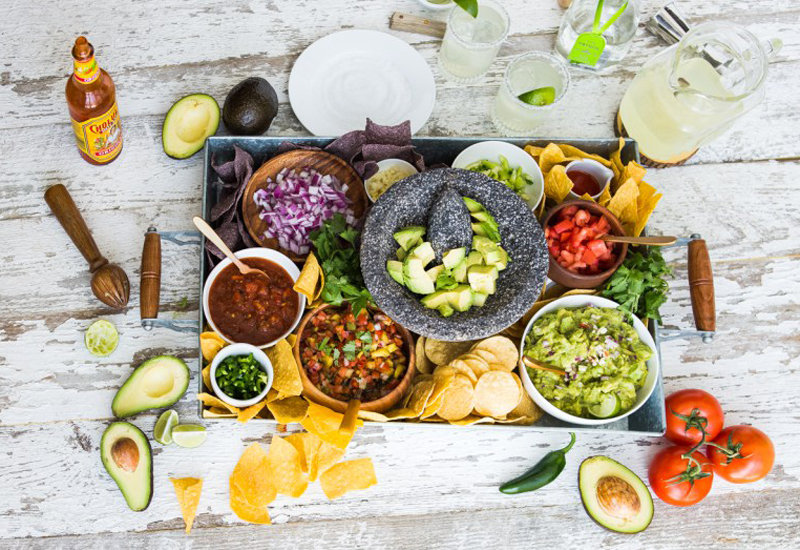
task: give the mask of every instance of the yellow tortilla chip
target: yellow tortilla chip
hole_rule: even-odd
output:
[[[245,423],[253,418],[258,415],[267,403],[266,400],[262,400],[262,401],[246,408],[238,410],[237,420],[242,423]]]
[[[291,346],[293,349],[297,339],[297,335],[293,333],[287,336],[286,339],[290,346]]]
[[[343,414],[313,402],[308,402],[308,417],[313,423],[319,432],[324,433],[334,432],[338,431],[343,418]],[[357,428],[363,427],[363,422],[359,420],[356,424]]]
[[[636,206],[636,201],[639,192],[637,183],[633,179],[629,179],[621,186],[619,188],[613,196],[607,206],[608,210],[617,217],[621,219],[621,217],[625,208],[632,204]]]
[[[426,374],[432,373],[436,365],[427,357],[425,350],[425,337],[420,335],[415,345],[415,365],[416,369],[419,373]]]
[[[611,199],[612,198],[610,190],[610,186],[606,186],[598,198],[596,202],[602,206],[607,206]]]
[[[185,533],[190,533],[199,503],[202,489],[203,480],[198,478],[169,478],[173,484],[185,524]]]
[[[204,359],[210,363],[221,349],[229,344],[224,339],[215,332],[211,331],[200,333],[200,341],[201,351]]]
[[[539,156],[539,166],[543,174],[548,174],[554,166],[566,161],[566,158],[560,147],[554,143],[549,143],[541,152]]]
[[[587,158],[599,162],[607,167],[611,166],[612,162],[601,156],[585,152],[574,146],[567,144],[558,144],[558,146],[566,157],[571,157],[579,159]]]
[[[228,404],[218,398],[214,395],[207,393],[197,393],[197,399],[202,401],[204,405],[210,407],[214,407],[222,409],[226,409],[232,413],[238,414],[239,409],[236,407]]]
[[[620,182],[620,177],[624,169],[624,166],[621,160],[621,152],[625,146],[625,142],[624,138],[620,137],[618,144],[618,149],[611,153],[610,157],[611,161],[611,167],[615,174],[615,178],[612,184],[613,187],[612,192],[616,189],[616,184]]]
[[[342,462],[335,465],[321,475],[320,482],[323,491],[329,500],[333,500],[342,496],[350,491],[367,489],[377,483],[373,464],[370,457]]]
[[[450,424],[455,425],[461,426],[477,424],[486,423],[494,423],[495,419],[491,417],[484,417],[476,415],[470,415],[466,417],[458,420],[449,421]]]
[[[638,183],[642,181],[646,173],[646,169],[634,161],[630,161],[624,168],[622,172],[620,177],[620,181],[627,181],[628,179],[632,179]]]
[[[477,413],[483,416],[504,417],[516,407],[520,400],[521,387],[519,387],[510,372],[494,370],[486,373],[479,378],[474,390],[474,408]]]
[[[452,384],[444,393],[442,398],[443,402],[437,413],[441,418],[450,421],[459,420],[468,416],[472,411],[474,404],[474,388],[472,383],[469,378],[458,373]]]
[[[587,193],[585,193],[579,198],[582,200],[593,202],[596,202],[592,196]]]
[[[209,409],[204,409],[202,414],[204,418],[231,418],[237,415],[225,409],[221,409],[216,407],[212,407]]]
[[[389,419],[383,414],[371,411],[366,411],[360,410],[358,413],[358,417],[364,420],[375,422],[387,422]]]
[[[316,436],[308,432],[292,433],[284,438],[287,442],[291,443],[295,448],[300,456],[300,460],[301,468],[304,473],[308,473],[308,460],[315,452],[315,448],[319,445],[320,441]]]
[[[271,402],[281,398],[280,394],[281,393],[274,389],[275,388],[270,388],[265,399],[266,403],[271,403]]]
[[[525,145],[524,150],[529,154],[538,162],[538,160],[544,148],[536,146],[530,145]]]
[[[271,520],[268,513],[266,506],[255,506],[249,503],[244,497],[243,493],[234,482],[232,476],[229,482],[230,496],[230,506],[234,513],[242,520],[250,523],[259,524],[271,524]]]
[[[292,396],[284,399],[276,400],[266,404],[269,410],[277,421],[282,424],[298,423],[305,419],[308,413],[309,402],[301,397],[296,396]]]
[[[302,392],[302,382],[299,371],[299,367],[296,363],[291,345],[285,339],[279,341],[272,347],[265,350],[266,353],[273,367],[274,375],[272,387],[286,396],[299,396]]]
[[[273,482],[273,477],[267,455],[259,443],[252,443],[242,454],[230,478],[231,484],[237,486],[243,498],[248,504],[258,507],[265,506],[274,500],[277,492]]]
[[[308,485],[308,480],[302,469],[302,463],[300,454],[294,446],[281,437],[273,436],[267,460],[269,464],[272,483],[277,493],[297,498],[304,493]]]
[[[301,272],[297,280],[293,286],[294,290],[304,295],[310,304],[317,299],[321,293],[324,285],[324,276],[317,259],[313,252],[309,252]]]
[[[354,435],[339,431],[325,432],[320,432],[309,415],[299,423],[308,431],[323,441],[340,448],[345,450]]]
[[[569,194],[574,184],[567,175],[565,167],[561,165],[556,165],[546,174],[544,185],[544,190],[546,197],[554,200],[559,203],[563,201]]]
[[[201,372],[204,385],[205,389],[210,392],[214,390],[211,384],[210,371],[211,367],[212,366],[208,365],[203,368]]]
[[[619,217],[620,221],[624,224],[629,223],[635,223],[638,218],[638,207],[637,200],[626,205]]]
[[[320,476],[343,458],[345,450],[325,442],[321,440],[316,448],[313,456],[309,463],[309,471],[308,473],[309,481],[316,481]]]
[[[662,194],[656,194],[644,201],[644,203],[639,205],[638,216],[633,232],[633,236],[640,236],[647,223],[652,213],[662,197]]]
[[[438,340],[431,338],[424,339],[424,350],[427,357],[436,365],[446,365],[461,355],[469,350],[473,343],[472,341],[460,342],[453,342]],[[417,376],[415,383],[419,378]]]

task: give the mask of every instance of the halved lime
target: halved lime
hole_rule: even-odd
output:
[[[168,445],[173,442],[172,432],[175,426],[177,426],[179,421],[179,417],[177,412],[173,410],[167,410],[162,413],[155,424],[154,431],[154,438],[159,444]]]
[[[110,322],[106,320],[99,320],[92,323],[85,333],[85,343],[86,347],[92,355],[100,357],[106,356],[112,353],[118,345],[119,339],[119,335],[115,326]]]
[[[589,407],[588,410],[592,416],[603,419],[612,417],[620,413],[621,405],[620,400],[616,394],[607,394],[601,403]]]
[[[551,86],[543,87],[534,89],[519,95],[518,98],[525,103],[537,106],[542,106],[552,104],[555,99],[555,88]]]
[[[191,448],[197,447],[201,445],[205,442],[207,436],[206,429],[202,426],[193,424],[177,425],[173,428],[171,433],[173,442],[180,447]]]

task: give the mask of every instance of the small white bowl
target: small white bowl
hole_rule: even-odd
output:
[[[441,11],[452,9],[456,5],[454,1],[450,0],[442,3],[435,3],[428,0],[417,0],[418,3],[425,8],[432,10]]]
[[[238,259],[255,258],[260,258],[272,261],[282,267],[296,283],[301,272],[293,261],[280,252],[272,249],[259,247],[244,249],[234,253]],[[217,276],[228,266],[233,263],[225,257],[211,272],[205,282],[203,290],[203,307],[205,319],[214,331],[230,344],[236,344],[221,331],[216,326],[210,314],[209,299],[210,290]],[[263,348],[270,347],[293,332],[302,318],[306,304],[306,297],[298,292],[298,312],[295,319],[286,332],[274,340],[256,347]]]
[[[408,162],[400,159],[390,158],[378,162],[377,165],[379,170],[372,177],[376,176],[382,172],[391,168],[397,168],[408,173],[407,177],[417,174],[419,172],[415,166]],[[364,182],[366,193],[370,201],[373,203],[378,199],[374,198],[370,192],[368,183],[371,178],[370,178]]]
[[[597,199],[609,185],[614,175],[613,171],[594,159],[579,159],[571,162],[567,165],[565,170],[568,175],[571,170],[577,170],[585,172],[594,177],[600,184],[600,191],[592,196],[593,199]],[[578,199],[583,198],[570,190],[569,194],[571,198]]]
[[[220,350],[214,358],[211,365],[210,372],[211,385],[215,395],[225,402],[233,406],[241,408],[248,407],[257,403],[264,399],[272,385],[274,376],[273,369],[270,361],[264,352],[260,349],[249,344],[240,343],[230,345]],[[261,393],[251,399],[245,400],[234,399],[223,392],[219,387],[216,380],[216,370],[223,360],[231,356],[245,356],[251,354],[268,376],[267,384]]]
[[[652,357],[647,361],[648,374],[643,386],[637,392],[637,399],[630,409],[614,417],[602,419],[584,418],[566,413],[548,401],[536,388],[529,376],[527,370],[520,361],[518,371],[527,392],[537,405],[550,415],[565,422],[582,425],[601,425],[611,423],[627,417],[637,411],[651,396],[657,384],[660,366],[658,352],[652,338],[645,325],[634,315],[633,320],[633,326],[641,341],[650,347],[653,353]],[[560,298],[543,307],[532,317],[525,330],[520,345],[520,357],[524,356],[524,348],[527,337],[534,323],[543,315],[551,311],[564,308],[576,308],[590,305],[598,307],[611,308],[618,308],[620,304],[608,299],[590,295],[576,295]]]
[[[511,143],[500,141],[487,141],[474,144],[463,150],[452,163],[452,167],[464,169],[469,165],[477,161],[486,160],[499,163],[501,154],[512,168],[521,167],[523,172],[530,177],[533,183],[526,186],[525,191],[530,198],[528,202],[529,207],[533,210],[537,208],[543,197],[544,191],[544,179],[541,171],[535,160],[523,149]]]

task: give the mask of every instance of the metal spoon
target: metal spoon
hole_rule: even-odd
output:
[[[551,372],[560,376],[566,376],[566,371],[557,367],[552,366],[534,359],[526,355],[522,356],[522,360],[525,366],[535,369]]]
[[[673,245],[677,242],[677,238],[673,236],[647,236],[633,237],[613,235],[604,235],[599,239],[607,242],[624,243],[636,245],[659,246],[669,246]]]
[[[234,255],[234,254],[214,230],[206,221],[199,217],[195,216],[193,222],[200,232],[221,250],[226,257],[231,260],[233,264],[237,267],[242,275],[253,274],[257,274],[268,278],[268,275],[262,270],[248,266]]]

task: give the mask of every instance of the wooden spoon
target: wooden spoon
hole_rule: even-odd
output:
[[[339,429],[339,431],[351,435],[354,433],[358,416],[358,414],[361,404],[360,400],[356,399],[351,399],[343,416]]]
[[[221,250],[225,255],[239,270],[242,275],[253,274],[257,274],[268,278],[266,273],[259,269],[251,267],[246,264],[236,257],[210,225],[206,221],[195,215],[193,222],[200,232]]]
[[[673,236],[643,236],[635,237],[612,235],[607,235],[600,237],[600,240],[608,242],[625,243],[635,245],[658,246],[669,246],[674,244],[677,242],[677,238]]]
[[[566,371],[557,367],[552,366],[534,359],[526,355],[522,356],[522,360],[526,367],[551,372],[560,376],[566,376]]]

